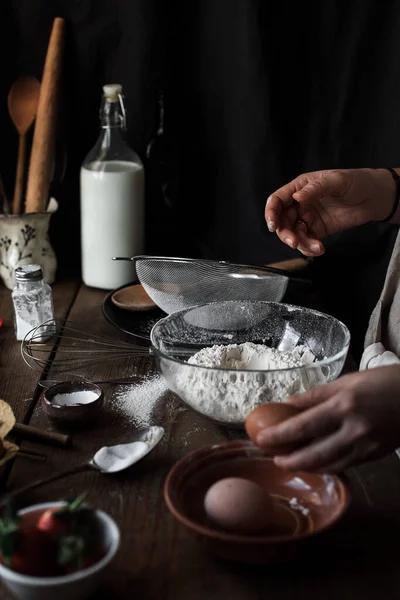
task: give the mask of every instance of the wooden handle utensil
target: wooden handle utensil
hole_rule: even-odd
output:
[[[50,432],[27,425],[19,423],[16,423],[13,428],[13,432],[18,434],[27,439],[30,439],[34,441],[41,441],[48,444],[56,446],[66,447],[71,444],[71,439],[69,435],[62,434],[55,432]]]
[[[19,135],[19,143],[15,186],[14,190],[13,207],[13,215],[21,214],[23,192],[24,188],[25,161],[26,145],[26,136],[35,118],[37,110],[40,92],[40,83],[35,77],[29,76],[19,77],[13,84],[8,95],[8,108],[9,114]]]
[[[61,78],[61,71],[65,31],[65,20],[57,17],[54,22],[47,52],[43,74],[35,127],[31,155],[26,196],[26,212],[44,211],[46,209],[53,165],[59,89]]]
[[[294,258],[295,259],[290,259],[278,262],[268,264],[267,266],[280,269],[281,270],[290,271],[292,272],[301,270],[307,267],[312,261],[312,259]]]

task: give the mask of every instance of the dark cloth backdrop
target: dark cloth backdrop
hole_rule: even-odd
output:
[[[98,134],[98,111],[103,83],[120,82],[124,87],[128,112],[128,141],[143,157],[156,125],[156,96],[161,87],[165,94],[164,166],[171,179],[167,203],[160,191],[154,164],[146,164],[148,177],[148,251],[259,263],[286,258],[295,255],[266,230],[263,217],[264,202],[269,193],[301,172],[331,167],[400,166],[400,3],[395,0],[365,0],[306,2],[280,0],[9,0],[0,7],[0,43],[2,47],[0,170],[8,193],[12,195],[17,139],[7,115],[6,96],[14,76],[30,72],[40,78],[53,17],[62,16],[68,20],[68,35],[56,174],[52,189],[61,206],[52,223],[52,238],[63,269],[79,269],[79,167]],[[330,239],[328,255],[317,262],[314,271],[324,289],[331,309],[361,332],[381,286],[395,230],[384,225],[373,225]],[[67,170],[61,183],[63,153],[67,154]]]

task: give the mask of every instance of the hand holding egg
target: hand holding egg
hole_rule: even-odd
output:
[[[246,431],[249,437],[254,443],[263,447],[263,449],[273,455],[285,454],[294,450],[296,446],[292,444],[278,446],[274,447],[270,446],[266,447],[259,443],[259,434],[266,429],[294,416],[298,415],[300,411],[296,406],[286,403],[269,403],[257,407],[247,417],[245,424]]]

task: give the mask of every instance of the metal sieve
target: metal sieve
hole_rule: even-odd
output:
[[[280,302],[285,294],[289,280],[286,272],[275,268],[236,264],[224,261],[140,255],[131,258],[117,257],[112,260],[129,260],[134,261],[138,279],[151,299],[164,311],[168,314],[202,304],[221,301],[265,301]],[[303,283],[307,281],[295,279]]]

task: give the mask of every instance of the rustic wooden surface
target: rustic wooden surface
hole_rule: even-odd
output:
[[[86,490],[89,501],[112,515],[121,527],[122,545],[108,577],[107,585],[95,595],[96,599],[122,599],[127,598],[179,600],[218,600],[222,597],[241,600],[286,600],[294,597],[312,599],[348,599],[399,598],[398,542],[400,534],[400,463],[396,455],[352,470],[347,474],[353,497],[351,509],[343,521],[325,537],[318,540],[299,563],[277,567],[243,567],[226,563],[203,553],[192,539],[170,516],[163,501],[162,490],[166,474],[173,464],[188,451],[236,435],[202,418],[184,406],[169,392],[160,397],[148,422],[166,427],[165,439],[150,456],[130,470],[114,476],[87,472],[42,488],[21,499],[23,505],[60,498]],[[24,442],[23,448],[47,453],[47,462],[41,463],[16,458],[5,485],[10,489],[56,470],[77,464],[90,457],[100,446],[128,440],[136,424],[126,421],[119,412],[116,396],[121,388],[105,385],[106,407],[100,419],[88,428],[73,433],[73,448],[65,449]],[[0,332],[1,346],[0,381],[1,396],[11,402],[19,419],[38,427],[53,429],[40,407],[39,391],[35,384],[41,375],[26,368],[19,357],[19,344],[13,338],[9,292],[2,288],[0,292],[0,314],[6,321]],[[66,316],[84,328],[126,339],[102,318],[101,307],[104,292],[77,286],[73,281],[54,286],[57,316]],[[79,373],[98,379],[135,374],[142,377],[156,372],[151,358],[133,358],[116,363],[104,362]],[[0,599],[9,600],[9,594],[0,587]],[[51,369],[48,377],[57,376]],[[134,385],[129,393],[136,394]]]

